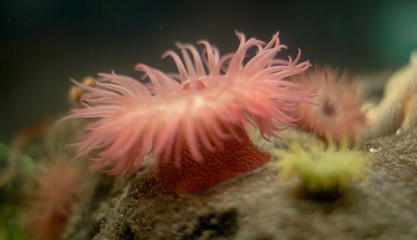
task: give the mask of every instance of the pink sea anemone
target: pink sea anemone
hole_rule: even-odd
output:
[[[310,88],[317,90],[317,95],[310,100],[315,104],[301,103],[297,106],[297,115],[301,118],[297,125],[302,129],[314,133],[317,137],[325,140],[327,136],[330,137],[339,144],[343,138],[347,138],[353,144],[358,131],[365,126],[365,119],[361,107],[363,101],[359,92],[355,89],[346,72],[341,72],[329,67],[316,68],[312,71],[306,72],[300,75],[299,81]]]
[[[60,239],[61,235],[71,211],[71,209],[76,200],[77,186],[80,182],[82,171],[79,165],[75,165],[60,158],[53,158],[53,160],[46,161],[47,169],[36,173],[35,181],[37,185],[33,197],[30,201],[27,213],[27,219],[25,223],[25,227],[32,239],[39,240],[47,240]]]
[[[100,73],[94,87],[73,82],[86,91],[82,96],[83,107],[75,109],[65,119],[83,118],[91,120],[86,127],[84,140],[74,144],[78,150],[78,156],[84,155],[94,150],[98,150],[98,155],[94,160],[93,168],[106,168],[107,174],[114,175],[126,171],[131,173],[139,169],[146,155],[152,154],[163,188],[181,193],[189,193],[203,191],[214,185],[227,179],[254,169],[262,165],[270,159],[270,155],[256,148],[249,139],[243,126],[249,123],[257,126],[263,135],[275,136],[275,131],[286,125],[294,124],[297,120],[292,113],[295,105],[310,95],[297,84],[287,79],[304,71],[309,67],[309,62],[299,62],[300,52],[295,59],[280,59],[275,57],[285,46],[280,43],[276,33],[268,43],[252,38],[247,41],[242,33],[236,32],[240,44],[236,52],[220,56],[219,50],[204,40],[199,42],[203,49],[200,54],[195,46],[188,44],[177,44],[182,56],[172,51],[163,54],[172,58],[178,70],[178,74],[167,74],[143,64],[138,64],[135,69],[141,72],[152,82],[150,87],[130,77],[118,75]],[[252,57],[247,57],[248,51],[257,51]]]

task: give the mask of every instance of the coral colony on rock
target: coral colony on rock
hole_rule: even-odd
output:
[[[64,120],[75,119],[90,119],[85,128],[84,139],[72,145],[77,149],[78,157],[97,150],[92,169],[104,168],[107,174],[116,175],[124,172],[133,173],[139,169],[147,155],[152,156],[156,173],[164,189],[181,193],[189,193],[202,192],[221,182],[259,167],[270,160],[270,154],[259,149],[251,142],[244,128],[249,124],[258,127],[262,136],[276,136],[276,131],[295,124],[297,120],[293,113],[295,106],[314,95],[302,85],[291,80],[292,77],[305,71],[310,65],[308,61],[300,61],[300,51],[295,59],[290,58],[277,58],[277,54],[287,46],[280,44],[278,33],[267,43],[254,38],[246,39],[243,33],[235,32],[240,42],[238,49],[234,52],[221,56],[218,49],[205,40],[197,42],[203,48],[200,53],[197,47],[189,44],[176,44],[181,54],[168,50],[163,56],[172,58],[178,70],[178,74],[168,74],[143,64],[138,64],[135,69],[144,74],[150,85],[127,76],[101,73],[95,83],[86,85],[73,81],[83,92],[80,99],[82,106],[74,109]]]

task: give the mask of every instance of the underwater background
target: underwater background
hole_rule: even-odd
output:
[[[328,64],[355,72],[370,72],[396,68],[406,63],[411,50],[417,48],[417,1],[205,1],[138,0],[122,1],[97,0],[85,1],[43,0],[34,1],[3,0],[0,4],[0,70],[1,74],[0,89],[0,142],[8,142],[17,131],[46,116],[58,116],[64,113],[68,106],[67,94],[71,78],[80,80],[86,76],[113,70],[127,75],[138,76],[132,69],[135,64],[141,62],[163,69],[173,69],[172,61],[160,61],[160,56],[168,49],[175,48],[174,41],[192,42],[201,39],[207,39],[225,52],[231,51],[238,44],[233,30],[243,31],[248,37],[267,39],[276,31],[280,31],[281,41],[287,45],[293,55],[297,48],[301,48],[303,58],[317,64]]]
[[[134,227],[152,224],[154,214],[149,209],[160,210],[159,206],[165,206],[169,217],[189,216],[182,223],[166,218],[161,232],[181,232],[171,227],[172,222],[195,226],[187,236],[203,235],[206,221],[218,219],[221,235],[242,236],[257,228],[258,220],[271,229],[290,229],[275,216],[283,216],[290,226],[301,226],[306,237],[311,223],[303,224],[304,200],[289,194],[286,189],[291,183],[275,183],[275,171],[265,168],[234,182],[230,182],[211,192],[211,197],[199,196],[181,201],[171,201],[172,196],[159,189],[152,174],[147,174],[146,170],[129,179],[123,175],[117,178],[106,177],[98,173],[73,173],[60,165],[54,170],[53,162],[42,159],[66,160],[72,153],[66,145],[70,138],[85,131],[77,124],[55,124],[55,120],[67,115],[78,99],[69,99],[70,78],[80,82],[90,76],[113,71],[139,79],[141,74],[134,71],[134,66],[140,62],[167,72],[175,71],[175,64],[169,59],[161,61],[161,57],[168,49],[176,49],[175,42],[193,43],[204,38],[219,48],[222,54],[234,51],[239,43],[234,31],[243,32],[247,38],[269,39],[279,30],[279,40],[289,47],[279,57],[296,56],[298,48],[302,50],[301,61],[309,60],[315,66],[331,66],[327,69],[344,69],[359,79],[358,87],[366,90],[368,82],[382,98],[382,87],[393,72],[392,102],[386,101],[395,111],[385,111],[383,103],[380,112],[394,114],[382,115],[374,114],[377,123],[371,122],[371,128],[399,118],[399,126],[388,126],[392,138],[368,142],[358,154],[371,152],[376,160],[365,180],[342,198],[328,204],[311,201],[307,211],[312,208],[316,214],[306,218],[332,232],[335,218],[341,229],[355,229],[349,233],[367,237],[402,233],[406,238],[417,235],[414,225],[417,214],[414,210],[417,168],[415,147],[417,132],[408,132],[404,135],[392,133],[415,129],[416,121],[416,53],[410,61],[410,53],[417,48],[417,1],[260,1],[210,1],[134,0],[120,1],[97,0],[85,1],[43,0],[34,1],[16,0],[0,0],[0,239],[24,239],[21,224],[28,215],[26,204],[35,189],[32,184],[42,185],[36,177],[43,172],[56,174],[43,182],[54,183],[46,193],[61,190],[78,190],[76,179],[83,179],[82,190],[97,191],[97,195],[82,194],[80,205],[92,201],[90,212],[74,211],[73,218],[86,220],[69,224],[64,239],[73,239],[78,230],[82,229],[80,236],[109,236],[115,228],[122,235],[134,236]],[[264,146],[265,142],[257,141],[258,145],[270,152],[272,148],[285,149],[286,141],[292,137],[291,132],[286,137]],[[240,220],[257,215],[261,209],[269,213],[269,217],[253,218],[254,228],[236,227]],[[348,85],[338,85],[340,91],[330,87],[325,94],[334,95],[340,100]],[[127,204],[119,208],[112,205],[113,192]],[[127,222],[143,214],[141,210],[150,215],[144,222]],[[141,209],[137,203],[144,200],[158,207]],[[71,183],[63,187],[55,187],[55,179]],[[408,115],[413,121],[409,129],[403,127]],[[85,169],[89,161],[77,161],[79,169]],[[363,107],[376,102],[369,94]],[[208,202],[217,207],[215,211],[204,209]],[[335,214],[328,218],[327,211],[335,206]],[[184,206],[195,204],[191,215]],[[98,231],[104,217],[110,220]],[[127,199],[121,193],[127,189],[131,191]],[[137,189],[145,194],[136,200]],[[238,195],[246,196],[246,202],[239,201]],[[133,214],[125,218],[118,211]],[[349,95],[349,103],[355,103],[353,95]],[[148,194],[152,195],[155,189],[156,198],[147,198]],[[69,191],[68,198],[71,204],[73,192]],[[121,222],[118,215],[122,216],[123,225],[112,225]],[[287,212],[295,209],[300,215]],[[96,212],[103,219],[94,219]],[[229,209],[223,208],[225,203],[229,203]],[[222,219],[232,223],[223,225]],[[363,219],[361,213],[369,214]],[[187,212],[176,211],[177,207]],[[414,231],[409,233],[412,224]]]

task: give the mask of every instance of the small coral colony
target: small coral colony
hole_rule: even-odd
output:
[[[246,39],[244,34],[235,32],[240,43],[235,52],[223,54],[216,47],[205,40],[199,41],[196,45],[177,43],[178,51],[167,51],[162,57],[170,59],[176,65],[177,73],[167,73],[143,64],[136,65],[136,70],[142,74],[140,80],[113,72],[99,74],[96,78],[81,82],[73,81],[72,98],[76,103],[70,114],[59,121],[58,125],[85,118],[81,137],[69,146],[76,151],[75,157],[58,156],[66,160],[55,160],[37,176],[39,190],[35,192],[35,200],[29,210],[31,228],[35,229],[40,240],[56,228],[57,222],[63,222],[76,191],[69,191],[77,185],[81,169],[67,164],[71,159],[88,158],[92,160],[92,168],[102,170],[109,175],[134,174],[145,167],[152,169],[163,190],[183,194],[196,194],[204,192],[222,182],[266,165],[276,170],[281,178],[296,177],[302,189],[308,192],[332,192],[343,193],[354,179],[360,179],[368,163],[368,157],[358,149],[358,133],[367,126],[361,97],[347,74],[332,68],[316,66],[302,59],[300,50],[295,57],[281,56],[286,47],[280,43],[278,33],[266,42],[253,38]],[[301,140],[290,140],[285,148],[271,150],[262,149],[253,143],[248,133],[255,129],[264,140],[286,139],[286,130],[295,129],[307,136]],[[63,189],[59,200],[56,194],[50,194],[50,188]]]

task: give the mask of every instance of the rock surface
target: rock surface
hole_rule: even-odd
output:
[[[115,178],[93,174],[85,188],[64,235],[64,239],[106,239],[110,240],[123,239],[233,239],[252,240],[285,239],[417,239],[417,207],[417,151],[416,130],[409,130],[392,135],[366,142],[363,151],[369,152],[373,159],[371,166],[363,181],[355,184],[341,197],[333,200],[321,201],[304,196],[297,190],[298,180],[280,182],[276,179],[277,171],[266,167],[223,183],[203,194],[195,195],[179,195],[162,191],[158,182],[151,167],[146,167],[131,177],[123,176]]]

